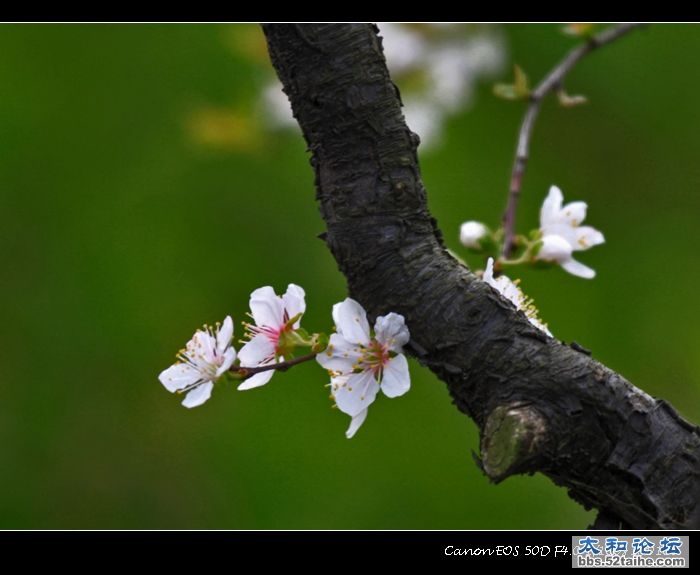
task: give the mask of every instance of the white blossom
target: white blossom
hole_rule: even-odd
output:
[[[231,345],[233,333],[233,323],[231,317],[227,316],[222,325],[217,323],[215,330],[205,325],[204,330],[197,330],[191,340],[186,344],[186,348],[178,353],[178,361],[159,375],[160,382],[171,392],[176,393],[188,392],[181,405],[190,408],[199,406],[209,399],[215,382],[230,368],[236,358],[236,351]]]
[[[532,300],[525,295],[518,285],[518,279],[514,282],[504,275],[494,278],[493,271],[493,258],[489,258],[482,279],[512,303],[516,308],[524,313],[532,325],[533,325],[548,335],[552,336],[551,332],[538,316],[538,311]]]
[[[483,223],[475,221],[468,221],[461,224],[460,229],[460,241],[465,247],[473,249],[481,249],[480,241],[489,233],[488,227]]]
[[[368,406],[374,401],[380,389],[389,398],[397,397],[406,393],[410,388],[410,377],[407,360],[403,353],[403,346],[409,341],[410,335],[402,315],[391,313],[377,318],[372,336],[365,311],[359,303],[352,299],[348,298],[333,306],[333,317],[337,332],[331,335],[327,349],[317,355],[317,362],[331,373],[331,392],[339,409],[353,418],[345,436],[351,438],[366,419]]]
[[[288,352],[286,337],[300,327],[300,320],[306,308],[304,289],[294,284],[289,284],[285,294],[279,297],[269,285],[253,291],[250,297],[250,314],[256,325],[247,324],[247,331],[251,339],[240,349],[239,356],[241,367],[258,367],[284,361],[284,353]],[[239,384],[238,390],[246,390],[265,385],[274,374],[274,370],[267,370],[253,375]],[[297,318],[294,322],[290,321]]]
[[[554,262],[560,264],[565,270],[573,275],[588,279],[595,277],[595,271],[587,266],[573,259],[572,252],[585,250],[605,242],[603,234],[593,227],[580,225],[586,217],[587,203],[580,201],[563,205],[563,194],[557,186],[551,186],[548,194],[543,203],[540,213],[540,230],[542,237],[542,245],[536,257],[541,260]]]

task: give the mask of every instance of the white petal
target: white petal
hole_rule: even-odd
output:
[[[585,219],[587,211],[587,204],[581,200],[576,202],[572,202],[566,205],[562,208],[561,215],[564,222],[573,227],[579,226]]]
[[[493,287],[494,287],[493,267],[494,261],[492,257],[488,257],[487,266],[482,278],[483,280]]]
[[[269,286],[265,286],[252,292],[250,299],[250,305],[251,313],[257,326],[268,326],[279,327],[283,325],[284,305],[281,298],[275,294],[273,288]]]
[[[508,277],[503,274],[494,280],[493,285],[500,293],[505,298],[512,302],[517,309],[522,309],[525,296],[518,286]]]
[[[338,357],[333,355],[329,356],[326,352],[322,352],[316,355],[317,362],[325,369],[336,373],[337,374],[351,374],[357,364],[357,359],[350,358]]]
[[[242,391],[251,389],[262,386],[269,382],[276,370],[270,370],[255,374],[245,380],[239,385],[237,389]]]
[[[362,352],[359,345],[348,342],[342,335],[335,333],[330,336],[329,345],[327,349],[316,356],[317,362],[325,369],[340,373],[351,373],[361,356]]]
[[[577,228],[571,226],[565,223],[555,223],[541,228],[541,232],[544,237],[551,236],[558,236],[566,240],[573,248],[577,235]]]
[[[305,295],[305,291],[300,286],[293,284],[289,284],[286,292],[282,297],[287,315],[289,319],[299,314],[303,314],[306,310]],[[299,320],[293,324],[294,329],[298,328],[300,324],[300,320]]]
[[[169,392],[174,392],[193,384],[202,379],[201,373],[193,367],[184,363],[176,363],[159,374],[159,379]]]
[[[213,388],[213,384],[211,381],[207,381],[188,392],[185,398],[182,402],[182,405],[188,408],[192,408],[201,405],[210,398]]]
[[[366,418],[368,413],[368,409],[365,409],[353,417],[352,418],[350,425],[346,431],[346,438],[351,439],[362,425]]]
[[[210,364],[214,362],[215,358],[214,350],[216,349],[216,341],[214,337],[203,331],[197,331],[193,337],[194,349],[194,361],[198,364],[206,363]]]
[[[489,258],[487,262],[487,267],[483,275],[482,279],[501,294],[505,298],[509,300],[519,309],[521,310],[524,296],[522,292],[512,280],[503,274],[497,278],[493,278],[493,258]]]
[[[553,261],[559,263],[567,261],[571,258],[572,250],[571,244],[562,237],[557,235],[547,235],[542,238],[542,245],[537,255],[537,259],[547,261]]]
[[[571,259],[570,260],[561,264],[563,269],[569,273],[573,275],[587,279],[591,279],[595,277],[596,273],[594,270],[583,264],[575,260]]]
[[[544,228],[548,225],[553,223],[557,223],[563,202],[563,195],[560,189],[556,186],[551,186],[549,192],[542,205],[540,212],[540,226]]]
[[[216,342],[217,350],[218,354],[223,354],[224,352],[231,342],[233,334],[233,324],[231,316],[227,316],[217,334],[216,338]]]
[[[405,324],[405,320],[403,316],[392,312],[384,316],[378,317],[374,328],[377,341],[388,346],[389,349],[396,352],[402,352],[402,346],[409,342],[410,336],[409,331]]]
[[[350,376],[345,384],[340,386],[334,390],[334,398],[339,409],[345,413],[352,416],[358,415],[361,411],[365,409],[375,400],[379,387],[374,375],[371,371],[367,371]]]
[[[263,363],[268,363],[274,358],[275,346],[265,334],[257,334],[240,349],[238,356],[242,367],[256,367]]]
[[[583,226],[576,228],[576,239],[573,245],[574,251],[583,251],[588,249],[591,247],[605,243],[605,238],[601,232],[594,228],[589,226]]]
[[[384,367],[381,388],[384,394],[390,398],[397,397],[406,393],[410,388],[410,377],[407,360],[403,354],[399,354],[388,362],[388,364]]]
[[[370,331],[364,308],[356,301],[350,298],[346,298],[343,302],[338,303],[333,306],[332,314],[338,333],[342,334],[346,340],[352,343],[366,345],[370,342],[369,333]]]
[[[331,393],[334,397],[339,388],[346,384],[349,378],[353,374],[344,374],[340,375],[331,377],[330,386]]]
[[[219,377],[231,367],[236,358],[236,354],[235,349],[229,348],[224,352],[223,357],[223,361],[219,368],[217,369],[216,376]]]

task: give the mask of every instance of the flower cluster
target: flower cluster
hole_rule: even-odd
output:
[[[246,340],[238,355],[232,345],[233,321],[228,315],[223,323],[197,331],[177,356],[177,362],[162,372],[158,378],[168,391],[186,395],[182,403],[188,409],[201,405],[210,398],[215,384],[232,380],[242,380],[237,390],[248,390],[265,385],[277,371],[286,370],[302,362],[314,360],[329,372],[331,395],[339,409],[351,417],[351,423],[346,433],[347,438],[352,438],[366,418],[369,405],[374,402],[380,389],[388,398],[399,397],[410,389],[410,378],[407,359],[403,354],[403,347],[411,338],[402,315],[392,313],[378,317],[371,331],[366,312],[359,303],[349,298],[333,306],[332,315],[336,331],[329,337],[322,333],[310,334],[301,327],[301,319],[306,310],[305,293],[301,287],[290,283],[286,292],[278,296],[270,285],[257,289],[250,296],[250,316],[254,323],[244,323]],[[309,348],[310,353],[298,357],[296,348]]]
[[[475,221],[464,222],[460,228],[460,243],[471,251],[482,253],[488,257],[486,269],[482,278],[526,315],[531,323],[549,335],[551,334],[545,324],[539,319],[537,310],[532,300],[525,295],[520,288],[517,281],[511,281],[507,276],[495,274],[505,267],[526,264],[550,264],[559,265],[570,274],[587,279],[595,277],[594,270],[573,258],[574,252],[583,251],[605,242],[603,234],[593,227],[581,225],[587,214],[587,203],[580,201],[564,204],[563,194],[557,186],[552,186],[540,209],[540,225],[527,236],[519,235],[515,237],[515,245],[518,251],[513,259],[508,259],[501,256],[504,233],[503,229],[492,230],[483,223]]]

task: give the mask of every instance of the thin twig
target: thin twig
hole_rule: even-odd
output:
[[[287,361],[254,367],[249,367],[235,366],[231,367],[229,371],[240,374],[245,378],[255,374],[271,370],[286,371],[294,366],[316,358],[317,353],[311,353],[297,357]]]
[[[521,125],[518,138],[515,158],[511,174],[510,185],[507,206],[502,219],[504,234],[503,257],[507,258],[511,255],[514,245],[516,212],[522,181],[529,155],[530,142],[535,122],[539,112],[542,100],[553,90],[560,88],[566,76],[580,60],[595,49],[611,43],[623,36],[633,29],[643,24],[637,23],[623,23],[607,29],[596,35],[591,37],[568,53],[545,77],[532,92],[529,98],[529,104]]]
[[[240,374],[241,379],[246,379],[255,374],[266,371],[275,370],[284,372],[294,366],[316,358],[317,353],[310,353],[287,361],[254,367],[232,366],[228,371]],[[180,394],[188,392],[204,383],[203,379],[192,384],[177,391]]]

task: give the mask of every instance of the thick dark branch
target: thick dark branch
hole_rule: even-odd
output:
[[[636,27],[642,25],[637,23],[623,23],[607,29],[595,36],[590,37],[587,41],[569,52],[545,77],[531,93],[528,106],[519,131],[515,157],[511,174],[507,204],[502,220],[504,231],[503,257],[508,258],[512,252],[514,245],[517,206],[524,174],[529,157],[529,147],[535,122],[539,113],[542,100],[550,93],[555,90],[560,89],[566,76],[580,60],[595,49],[611,43],[623,36]]]
[[[446,382],[458,408],[473,418],[481,430],[483,469],[496,481],[515,473],[541,471],[568,490],[574,499],[636,528],[700,528],[698,503],[700,460],[700,433],[665,402],[653,399],[586,354],[545,336],[508,302],[449,255],[428,209],[416,155],[418,138],[405,126],[398,93],[390,79],[375,26],[360,24],[264,25],[271,56],[312,154],[318,198],[327,228],[325,239],[348,281],[350,293],[374,316],[391,311],[403,314],[411,331],[413,355]]]

